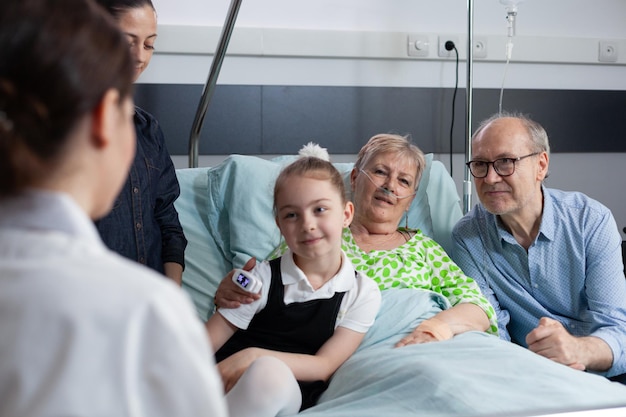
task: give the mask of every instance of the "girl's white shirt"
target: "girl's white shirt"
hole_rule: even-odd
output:
[[[282,282],[284,286],[284,302],[288,305],[295,302],[304,302],[312,300],[332,298],[336,292],[346,292],[342,300],[334,328],[341,326],[364,334],[373,324],[381,304],[381,294],[375,282],[367,277],[355,272],[353,265],[342,250],[342,260],[341,267],[337,274],[318,289],[314,290],[303,272],[294,262],[292,250],[287,250],[281,259],[281,266]],[[249,304],[243,304],[239,307],[234,309],[219,308],[218,312],[227,320],[235,326],[241,329],[246,329],[254,316],[266,306],[271,282],[271,269],[269,262],[265,261],[259,264],[250,272],[262,281],[261,298]]]

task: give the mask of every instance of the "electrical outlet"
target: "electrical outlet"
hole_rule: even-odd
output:
[[[418,57],[428,57],[429,53],[429,40],[428,35],[418,34],[408,34],[408,55]]]
[[[453,50],[447,51],[444,44],[448,41],[453,41],[458,52],[460,46],[459,43],[458,36],[446,35],[440,35],[438,38],[438,57],[452,57],[457,55]]]
[[[473,57],[476,58],[487,58],[488,47],[488,42],[486,37],[474,37],[473,40]]]
[[[618,56],[618,45],[617,41],[603,40],[599,42],[598,61],[601,62],[617,62]]]

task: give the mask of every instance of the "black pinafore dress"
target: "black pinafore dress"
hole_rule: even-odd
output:
[[[345,292],[336,293],[329,299],[313,300],[285,305],[284,300],[284,288],[280,266],[280,257],[269,262],[272,274],[267,303],[264,309],[255,315],[246,330],[240,329],[215,353],[217,363],[235,353],[248,347],[257,347],[279,351],[314,355],[325,342],[333,335],[337,316]],[[329,383],[321,381],[298,381],[302,395],[301,411],[314,405],[319,397],[327,387]]]

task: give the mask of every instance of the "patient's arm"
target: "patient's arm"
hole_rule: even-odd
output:
[[[260,294],[252,294],[242,289],[232,282],[233,271],[231,270],[221,281],[216,291],[214,299],[214,303],[216,307],[231,308],[237,308],[242,304],[248,304],[260,298]],[[250,258],[243,267],[242,269],[249,271],[255,267],[256,263],[256,258]]]
[[[400,347],[412,344],[417,344],[450,339],[455,335],[473,330],[480,331],[485,331],[489,326],[489,321],[485,312],[477,305],[466,303],[462,303],[441,312],[430,319],[424,321],[410,334],[397,343],[395,347]]]
[[[501,339],[509,341],[511,340],[507,327],[510,320],[510,316],[508,310],[502,309],[496,296],[493,290],[488,283],[484,262],[484,254],[473,251],[469,248],[466,241],[457,234],[459,233],[453,232],[453,258],[455,262],[467,276],[472,278],[479,286],[482,293],[493,307],[496,312],[499,336]]]

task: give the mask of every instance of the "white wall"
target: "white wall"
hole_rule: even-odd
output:
[[[624,67],[626,61],[626,0],[526,0],[519,4],[512,62],[507,71],[506,88],[557,88],[626,90]],[[467,2],[463,0],[331,0],[298,1],[294,0],[242,0],[231,44],[231,50],[242,35],[242,43],[251,45],[259,39],[245,38],[245,31],[250,28],[311,30],[334,34],[338,31],[392,33],[396,34],[423,33],[435,36],[445,34],[465,35],[467,31]],[[226,58],[219,82],[224,84],[343,85],[454,86],[454,67],[451,58],[447,62],[426,60],[362,60],[361,64],[345,59],[290,60],[286,67],[284,58],[237,56]],[[153,0],[159,12],[159,23],[165,29],[175,25],[174,33],[168,31],[157,44],[157,49],[175,35],[180,35],[180,26],[197,29],[203,27],[222,28],[230,4],[228,0]],[[153,65],[144,73],[143,82],[182,82],[203,84],[206,80],[212,57],[207,55],[162,55],[156,54]],[[474,36],[506,37],[505,7],[496,0],[476,0],[474,8]],[[499,88],[503,77],[503,64],[476,59],[474,65],[474,87]],[[589,65],[597,56],[598,40],[617,40],[622,49],[619,58],[620,65]],[[584,65],[556,65],[515,63],[528,55],[535,56],[542,61],[566,59],[585,49],[590,56],[572,61],[583,61]],[[216,29],[211,37],[202,32],[180,41],[189,44],[199,42],[214,50],[219,33]],[[504,46],[497,43],[489,48],[490,60],[504,60]],[[332,45],[332,40],[319,35],[315,41]],[[378,46],[371,43],[360,46],[366,51]],[[465,41],[458,48],[462,55],[466,53]],[[405,38],[400,36],[399,46],[404,50]],[[301,47],[308,49],[314,47],[308,42]],[[465,86],[465,77],[461,76],[461,85]]]
[[[243,0],[236,24],[243,27],[258,27],[390,31],[454,32],[466,27],[467,0],[316,0],[312,1],[290,0]],[[526,0],[519,3],[518,35],[625,38],[624,19],[626,15],[626,3],[622,0]],[[204,26],[221,26],[230,4],[229,0],[153,0],[159,14],[159,23]],[[504,23],[504,7],[496,0],[474,0],[476,33],[501,33]]]
[[[303,30],[313,31],[320,45],[303,44],[304,55],[311,54],[315,46],[337,50],[334,44],[355,34],[369,40],[368,32],[378,32],[387,41],[397,39],[400,45],[392,45],[393,53],[403,53],[407,34],[418,33],[432,36],[453,34],[459,36],[463,55],[467,28],[467,0],[314,0],[305,2],[294,0],[243,0],[237,19],[231,52],[226,58],[218,82],[224,84],[447,87],[454,86],[454,63],[449,59],[411,59],[407,56],[373,57],[366,55],[379,48],[378,54],[384,54],[385,45],[363,44],[364,56],[349,56],[344,52],[332,56],[297,56],[289,39],[277,40],[271,37],[281,33],[296,35]],[[519,3],[512,61],[506,71],[505,88],[626,90],[626,0],[527,0]],[[153,62],[139,81],[147,83],[190,83],[203,84],[206,80],[219,33],[230,5],[229,0],[153,0],[158,11],[161,35]],[[626,198],[622,198],[623,180],[626,176],[626,154],[560,154],[554,149],[548,186],[582,191],[601,201],[614,211],[620,231],[626,224]],[[489,45],[489,60],[474,60],[473,82],[474,88],[501,88],[505,74],[504,51],[499,43],[506,34],[505,8],[496,0],[474,0],[474,36],[484,36],[496,43]],[[598,40],[613,40],[620,47],[618,64],[604,64],[596,60]],[[461,194],[464,155],[454,155],[454,178]],[[223,157],[200,158],[200,165],[213,165]],[[198,45],[208,51],[196,53],[176,53]],[[187,157],[178,155],[175,160],[178,167],[187,167]],[[465,88],[465,68],[462,64],[460,88]],[[281,48],[289,53],[267,53],[268,48]],[[438,155],[439,159],[448,165],[449,155]],[[157,53],[162,44],[166,53]]]

